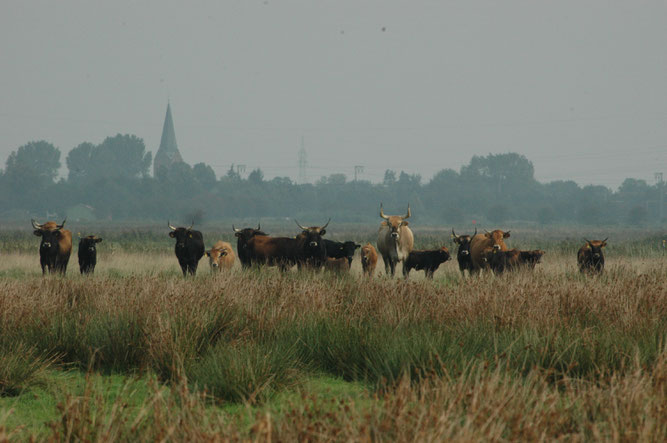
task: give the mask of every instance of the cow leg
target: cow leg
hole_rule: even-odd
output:
[[[404,279],[406,279],[407,281],[411,269],[407,266],[406,266],[404,262],[402,271]],[[392,275],[393,277],[393,273],[392,271]]]
[[[393,278],[395,274],[396,262],[392,260],[390,260],[390,261],[391,277]]]
[[[385,271],[387,275],[390,275],[390,260],[389,256],[383,254],[382,256],[384,265],[385,267]]]

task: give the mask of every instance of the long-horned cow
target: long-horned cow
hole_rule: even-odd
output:
[[[171,230],[169,236],[176,239],[175,251],[178,261],[183,273],[184,277],[188,274],[195,275],[197,270],[198,264],[200,260],[204,255],[205,249],[202,232],[196,230],[192,230],[192,224],[189,228],[179,227],[174,227],[168,221],[168,225]]]
[[[463,276],[465,276],[465,270],[471,273],[473,269],[472,259],[470,253],[471,240],[477,233],[477,228],[475,228],[475,231],[472,236],[470,235],[456,235],[454,230],[452,227],[452,239],[454,243],[458,245],[457,255],[457,259],[460,271]]]
[[[389,216],[384,214],[382,204],[380,206],[380,217],[384,219],[378,231],[378,239],[377,244],[379,252],[382,256],[385,266],[386,273],[394,277],[396,265],[399,261],[404,261],[413,249],[414,239],[412,232],[408,226],[406,219],[410,217],[411,213],[409,205],[405,216]]]
[[[603,248],[607,246],[607,237],[603,240],[595,240],[591,241],[584,239],[586,242],[579,250],[577,256],[578,265],[581,273],[602,273],[604,269],[604,265],[605,261],[603,252]]]
[[[65,275],[72,248],[72,236],[69,230],[63,229],[66,219],[59,225],[55,222],[51,221],[41,224],[32,219],[30,220],[34,229],[34,235],[41,237],[40,250],[40,264],[44,275],[48,269],[48,273],[58,272]]]
[[[470,253],[472,261],[472,268],[471,272],[476,273],[482,269],[488,267],[486,256],[487,252],[493,249],[504,251],[508,249],[504,242],[505,239],[510,237],[510,231],[505,232],[501,230],[495,230],[491,232],[487,231],[483,234],[477,234],[472,238],[470,246]]]

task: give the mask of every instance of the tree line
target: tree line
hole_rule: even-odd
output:
[[[0,176],[0,217],[6,220],[21,220],[32,216],[43,218],[49,215],[85,220],[137,220],[194,219],[199,222],[225,219],[282,217],[318,220],[331,216],[340,222],[363,222],[377,219],[377,206],[383,201],[386,211],[400,213],[409,201],[414,214],[425,224],[466,224],[474,220],[496,225],[514,221],[530,222],[542,225],[559,224],[654,226],[664,224],[660,201],[665,186],[627,177],[617,190],[595,185],[579,186],[576,182],[561,180],[544,183],[535,180],[533,164],[523,155],[512,153],[475,156],[458,171],[445,167],[426,182],[419,174],[387,170],[381,183],[349,180],[345,174],[324,175],[314,184],[297,184],[288,177],[276,177],[267,181],[259,168],[242,177],[233,167],[219,178],[210,166],[203,163],[192,165],[181,162],[160,169],[154,178],[148,173],[153,160],[140,137],[120,134],[107,138],[100,144],[82,143],[70,151],[65,160],[67,177],[58,178],[61,162],[61,150],[46,141],[29,142],[11,153]]]

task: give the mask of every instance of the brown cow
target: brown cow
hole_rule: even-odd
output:
[[[334,258],[328,257],[324,264],[324,270],[337,274],[341,274],[348,273],[350,269],[350,263],[346,257],[340,258]]]
[[[377,266],[378,256],[376,249],[372,245],[371,243],[367,243],[366,245],[362,246],[360,254],[363,272],[370,277],[372,277],[376,267]]]
[[[476,234],[471,241],[470,252],[472,260],[472,268],[471,273],[477,273],[482,269],[487,267],[488,265],[485,259],[485,252],[489,249],[496,249],[501,251],[505,251],[508,249],[503,240],[510,237],[510,231],[504,232],[501,230],[495,230],[491,232],[487,231],[483,234]]]
[[[403,274],[406,280],[409,274],[412,269],[418,270],[424,270],[426,278],[433,279],[433,275],[440,265],[450,259],[450,255],[448,249],[444,246],[439,249],[431,250],[415,250],[411,251],[408,257],[403,264]]]
[[[66,219],[59,225],[55,222],[51,221],[41,224],[31,219],[31,222],[34,229],[34,235],[41,237],[40,250],[40,264],[44,275],[48,269],[48,273],[58,272],[63,275],[65,274],[72,249],[72,236],[69,230],[63,229]]]
[[[589,272],[590,273],[603,273],[605,260],[604,258],[603,249],[607,244],[606,242],[607,238],[601,241],[597,240],[591,241],[584,239],[587,243],[579,249],[577,256],[578,265],[581,273]]]
[[[492,248],[488,248],[485,252],[486,261],[490,269],[496,274],[500,274],[506,271],[513,271],[521,269],[534,269],[535,265],[539,263],[545,252],[541,250],[523,251],[515,249],[504,251]]]
[[[236,256],[230,243],[222,241],[218,241],[210,250],[205,252],[208,258],[209,256],[209,264],[212,271],[222,271],[222,269],[231,269],[234,264]]]

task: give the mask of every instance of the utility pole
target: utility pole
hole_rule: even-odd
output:
[[[304,138],[302,135],[301,140],[301,149],[299,150],[298,157],[299,178],[298,180],[299,184],[306,184],[306,175],[307,157],[304,145]]]
[[[665,192],[664,187],[663,172],[656,172],[654,175],[657,185],[659,195],[658,196],[658,221],[661,225],[663,220],[664,214],[664,198]]]
[[[358,177],[364,172],[364,166],[362,165],[355,165],[354,168],[354,180],[355,182],[358,181]]]
[[[238,164],[237,167],[237,174],[240,176],[246,172],[246,165],[244,164]]]

